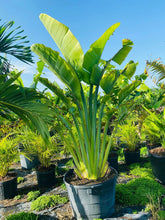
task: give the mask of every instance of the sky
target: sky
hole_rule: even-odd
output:
[[[110,59],[122,46],[122,39],[131,39],[134,43],[133,48],[127,58],[119,68],[122,69],[131,60],[139,63],[136,72],[137,75],[143,73],[146,64],[146,60],[153,60],[160,58],[165,64],[165,15],[164,11],[165,7],[165,0],[115,0],[52,0],[0,0],[0,14],[1,24],[13,20],[15,21],[15,27],[20,26],[24,29],[24,34],[28,36],[29,44],[40,43],[59,51],[54,42],[44,27],[39,18],[39,13],[45,13],[58,20],[68,26],[80,43],[84,53],[89,49],[90,45],[102,35],[106,29],[115,23],[120,22],[120,25],[108,42],[103,53],[102,58],[106,60]],[[38,57],[33,53],[35,63],[32,65],[28,65],[11,58],[10,61],[17,69],[24,70],[22,76],[25,86],[30,86],[33,76],[36,72],[36,62],[38,61]],[[57,79],[54,75],[45,69],[46,76],[52,81]],[[150,77],[146,80],[146,84],[151,87],[155,86]]]

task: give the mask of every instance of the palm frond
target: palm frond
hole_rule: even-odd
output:
[[[0,116],[3,117],[10,119],[11,115],[11,113],[15,113],[15,117],[16,115],[19,117],[30,127],[35,127],[39,132],[42,136],[45,141],[47,142],[49,138],[49,134],[47,126],[48,122],[49,124],[53,120],[54,112],[50,110],[48,106],[41,103],[41,102],[38,101],[44,97],[42,94],[31,88],[22,87],[16,84],[13,84],[14,79],[10,79],[8,80],[2,84],[0,84]],[[0,79],[2,78],[3,80],[4,76],[5,75],[0,75]]]
[[[164,79],[165,77],[165,65],[163,63],[156,60],[152,61],[147,61],[147,64],[146,64],[148,68],[148,69],[152,71],[152,76],[156,76],[157,80],[157,83]]]
[[[21,36],[21,35],[23,32],[23,30],[20,30],[20,26],[15,28],[11,30],[14,24],[14,21],[10,21],[10,22],[0,25],[0,53],[8,54],[13,56],[22,61],[26,63],[33,63],[31,51],[29,46],[25,46],[26,44],[30,42],[26,40],[27,36]],[[5,60],[5,58],[1,56],[0,60],[1,59]]]

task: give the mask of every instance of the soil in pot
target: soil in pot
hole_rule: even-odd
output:
[[[12,172],[8,172],[8,175],[4,177],[5,178],[0,177],[0,200],[9,199],[10,199],[16,196],[17,194],[17,177],[16,173]]]
[[[37,167],[36,170],[37,176],[38,186],[41,187],[46,188],[54,186],[56,182],[55,177],[55,165],[52,165],[48,167],[42,167],[41,165]]]
[[[124,151],[125,162],[128,166],[129,165],[133,163],[136,163],[140,161],[140,150],[138,149],[135,151],[129,151],[128,149],[124,149],[123,153]]]
[[[96,181],[86,179],[82,179],[78,178],[76,174],[71,170],[65,175],[64,180],[65,183],[67,188],[73,212],[76,219],[89,219],[91,220],[101,218],[101,219],[110,217],[115,211],[114,207],[115,201],[115,190],[117,175],[117,171],[113,168],[111,166],[110,170],[104,178],[101,178]]]
[[[158,143],[159,144],[153,144],[148,142],[147,144],[146,142],[146,144],[148,151],[152,150],[152,149],[162,146]]]
[[[156,148],[155,148],[149,151],[150,155],[150,159],[153,173],[156,178],[163,184],[165,184],[165,149],[162,147],[158,147]]]

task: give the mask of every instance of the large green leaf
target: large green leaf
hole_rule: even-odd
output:
[[[123,39],[122,44],[123,45],[121,49],[113,56],[112,60],[118,64],[121,65],[122,63],[125,59],[132,48],[133,44],[133,42],[131,40],[127,39]]]
[[[72,33],[69,28],[55,19],[46,14],[40,14],[40,18],[45,27],[57,45],[65,58],[75,69],[77,69],[81,66],[82,66],[84,55],[81,47],[78,41]]]
[[[77,76],[77,75],[71,66],[61,57],[60,57],[59,53],[47,47],[42,44],[33,44],[31,48],[33,52],[34,52],[47,64],[49,68],[57,77],[61,79],[61,80],[66,86],[70,88],[75,97],[79,98],[80,96],[81,89],[80,84],[80,82]]]
[[[114,85],[116,81],[120,74],[120,71],[118,70],[114,70],[105,74],[104,75],[101,80],[100,83],[101,88],[105,91],[106,94],[110,93],[113,88]]]
[[[123,100],[127,98],[141,83],[141,81],[139,80],[135,80],[137,81],[134,81],[130,84],[126,86],[122,89],[120,91],[118,95],[119,99],[119,106],[123,101]]]
[[[48,88],[60,98],[68,107],[70,106],[70,102],[69,98],[67,98],[64,94],[62,89],[57,87],[56,85],[52,83],[46,78],[39,77],[38,80],[44,85]]]
[[[102,36],[91,45],[89,50],[86,53],[84,57],[83,67],[89,71],[90,72],[91,72],[94,65],[99,63],[99,61],[103,51],[106,44],[109,39],[109,38],[118,27],[119,27],[120,23],[116,23],[106,30]]]
[[[131,79],[131,78],[134,74],[136,70],[136,63],[133,62],[135,61],[130,61],[126,66],[124,69],[125,70],[121,73],[124,75],[129,79]]]
[[[102,70],[97,64],[93,66],[92,72],[90,78],[90,83],[94,85],[99,85],[101,79],[103,74]]]

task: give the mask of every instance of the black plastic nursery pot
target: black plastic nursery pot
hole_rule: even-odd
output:
[[[73,170],[69,170],[65,175],[64,178],[64,182],[66,185],[74,216],[77,219],[87,219],[91,220],[96,219],[101,219],[110,217],[115,211],[114,204],[115,206],[115,192],[116,186],[117,172],[114,168],[110,168],[114,170],[115,174],[114,177],[107,181],[98,184],[92,185],[73,185],[67,182],[66,180],[67,176],[71,175],[73,172]]]
[[[20,161],[22,169],[30,170],[30,169],[34,168],[39,165],[39,161],[37,156],[34,156],[34,159],[30,160],[23,155],[22,154],[18,157],[20,157]]]
[[[152,169],[152,171],[154,175],[158,180],[160,182],[163,184],[165,184],[165,156],[159,156],[155,154],[152,154],[150,151],[150,158]]]
[[[123,153],[124,151],[125,162],[128,166],[129,165],[133,163],[139,162],[140,160],[140,150],[139,149],[135,151],[128,151],[127,149],[124,149]]]
[[[9,173],[10,179],[2,182],[0,180],[0,200],[10,199],[13,198],[17,195],[17,175],[14,173],[10,173],[10,175]]]
[[[110,153],[108,157],[108,161],[109,165],[118,171],[118,154],[115,152],[111,152],[113,153]]]
[[[55,165],[51,165],[47,171],[40,169],[38,171],[38,167],[36,170],[37,176],[38,186],[42,188],[48,188],[54,186],[56,182],[55,175]]]

